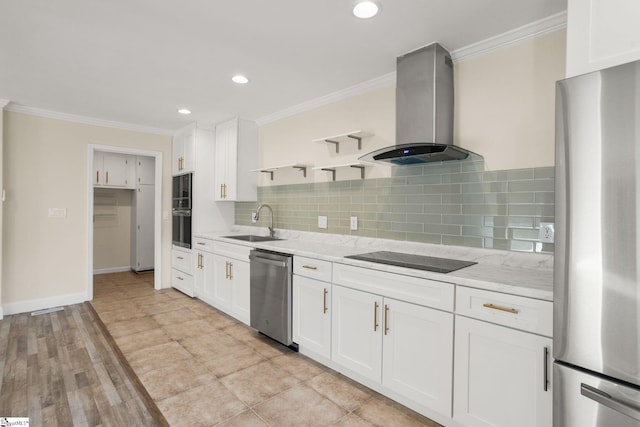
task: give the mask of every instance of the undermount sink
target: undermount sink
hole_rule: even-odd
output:
[[[283,240],[276,238],[267,236],[249,235],[236,235],[232,236],[222,236],[226,238],[240,240],[250,242],[263,242],[272,241]]]

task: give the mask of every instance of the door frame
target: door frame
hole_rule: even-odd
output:
[[[138,149],[134,148],[113,146],[93,144],[89,144],[87,155],[87,262],[87,282],[86,297],[89,301],[93,299],[93,270],[94,226],[93,222],[94,210],[94,187],[93,183],[94,155],[96,151],[151,157],[155,158],[155,167],[154,222],[154,289],[159,290],[162,288],[162,167],[163,159],[162,152]]]

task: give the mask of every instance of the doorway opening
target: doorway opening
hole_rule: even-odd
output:
[[[161,237],[162,223],[161,201],[162,197],[162,152],[129,148],[99,145],[89,145],[88,156],[87,224],[88,228],[87,255],[87,300],[93,300],[94,274],[122,271],[154,271],[154,289],[161,290],[162,278],[162,241]],[[125,164],[124,159],[141,163],[132,165],[134,169],[117,168]],[[118,244],[122,250],[123,240],[127,250],[118,253]],[[141,168],[141,174],[135,174],[135,167]],[[129,179],[136,180],[135,184],[130,184]]]

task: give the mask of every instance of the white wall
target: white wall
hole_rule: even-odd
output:
[[[561,30],[480,56],[475,57],[455,64],[455,110],[454,133],[455,143],[484,156],[487,170],[500,170],[550,166],[554,166],[555,126],[555,82],[564,78],[565,70],[565,31]]]
[[[7,200],[4,206],[3,305],[48,298],[60,298],[66,295],[77,295],[86,291],[88,266],[87,251],[88,228],[87,219],[87,160],[89,143],[163,152],[162,209],[167,219],[162,222],[162,266],[163,287],[170,287],[170,259],[171,237],[170,215],[171,179],[171,137],[71,122],[17,113],[5,112],[4,184],[7,191]],[[67,208],[67,218],[47,218],[48,207]]]
[[[0,99],[0,193],[4,187],[3,182],[4,168],[2,167],[3,163],[3,136],[4,134],[3,129],[4,107],[8,104],[8,100]],[[0,319],[3,319],[3,314],[2,303],[3,299],[2,284],[3,283],[2,279],[3,265],[2,259],[3,249],[3,232],[2,228],[4,203],[1,199],[1,193],[0,196]]]
[[[565,54],[565,30],[551,33],[459,62],[454,65],[455,87],[455,104],[454,137],[456,143],[483,156],[488,170],[501,170],[550,166],[554,166],[555,82],[564,78]],[[355,162],[360,155],[395,143],[395,86],[389,86],[263,125],[260,129],[260,168],[293,163],[309,164],[317,166]],[[330,180],[330,173],[321,171],[313,171],[304,179],[299,171],[290,169],[276,172],[274,181],[270,182],[267,174],[261,174],[260,185],[313,182]],[[338,134],[354,130],[370,131],[375,136],[363,139],[363,149],[358,152],[354,142],[340,145],[340,153],[336,154],[333,145],[312,143],[312,139]],[[366,168],[366,178],[390,176],[390,167],[381,165],[373,165]],[[337,179],[357,179],[358,170],[338,170]]]

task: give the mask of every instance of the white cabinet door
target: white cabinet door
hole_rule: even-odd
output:
[[[196,129],[196,125],[192,124],[176,132],[173,138],[172,147],[172,169],[173,175],[178,175],[194,171],[195,167],[195,159]]]
[[[155,158],[147,156],[137,156],[136,161],[136,165],[137,185],[155,185]]]
[[[215,162],[215,200],[220,201],[257,201],[257,174],[249,172],[257,167],[258,134],[257,125],[253,122],[237,118],[216,125],[215,136],[216,151]]]
[[[217,255],[213,255],[214,265],[214,274],[215,278],[214,282],[213,291],[210,297],[211,297],[213,305],[226,312],[230,311],[232,296],[232,283],[229,277],[229,261],[227,258]]]
[[[104,172],[104,180],[103,185],[113,187],[132,187],[133,183],[129,172],[133,170],[132,156],[116,153],[108,153],[104,152],[104,167],[103,165]]]
[[[215,129],[215,166],[214,177],[215,201],[234,200],[233,193],[235,186],[235,182],[231,182],[231,178],[229,174],[229,169],[233,167],[235,170],[235,165],[228,165],[229,159],[234,155],[227,152],[233,149],[235,145],[233,141],[237,139],[237,124],[235,120],[231,120],[217,125]]]
[[[297,343],[302,351],[308,350],[327,358],[331,358],[331,284],[302,276],[294,275],[293,282],[293,341]]]
[[[450,417],[452,408],[453,338],[453,314],[416,305],[384,297],[383,318],[383,385],[397,392]]]
[[[154,270],[155,240],[155,185],[140,185],[134,192],[134,220],[132,234],[132,267],[135,271]]]
[[[215,262],[213,254],[203,251],[195,251],[195,261],[196,263],[194,271],[194,280],[195,296],[207,300],[212,297],[214,293],[215,273]]]
[[[567,78],[640,59],[640,3],[636,0],[568,0],[567,27]]]
[[[471,427],[547,427],[552,425],[551,359],[552,343],[551,339],[456,315],[455,324],[454,401],[454,419],[463,425]]]
[[[334,285],[332,289],[332,360],[356,373],[376,382],[381,383],[382,359],[382,297],[372,294],[340,286]]]
[[[134,188],[135,183],[134,180],[135,172],[133,156],[124,154],[94,151],[94,172],[93,176],[94,186],[100,186],[122,188]]]
[[[248,325],[250,322],[250,267],[248,262],[236,260],[229,260],[230,264],[230,280],[232,283],[231,315],[237,319]]]

